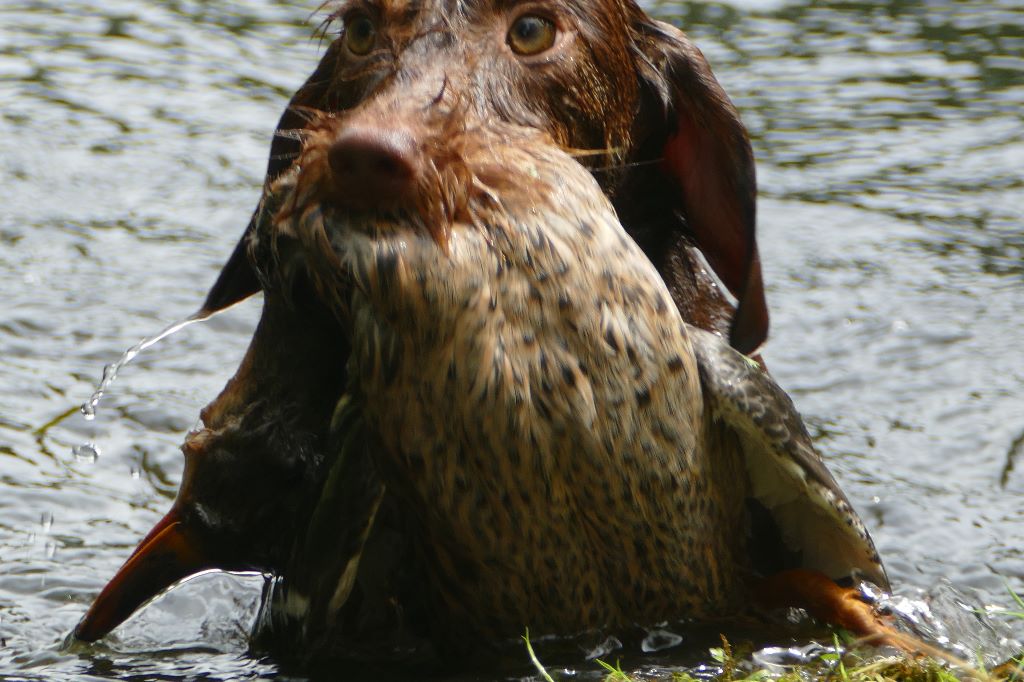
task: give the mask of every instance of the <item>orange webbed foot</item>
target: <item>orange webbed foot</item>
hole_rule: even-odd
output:
[[[791,607],[801,608],[817,619],[830,625],[848,630],[866,643],[891,646],[913,655],[925,654],[935,656],[938,652],[936,648],[911,635],[896,630],[888,620],[876,612],[857,588],[841,586],[821,572],[805,569],[790,569],[756,580],[752,586],[752,596],[757,605],[769,609]],[[945,652],[941,652],[941,658],[949,658]]]

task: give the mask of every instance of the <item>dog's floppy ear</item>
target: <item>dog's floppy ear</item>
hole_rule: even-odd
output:
[[[753,353],[767,338],[768,317],[755,234],[756,183],[753,156],[747,133],[735,108],[715,78],[700,50],[679,30],[662,22],[646,20],[640,24],[637,34],[641,82],[662,110],[647,118],[653,130],[644,131],[648,139],[639,141],[649,149],[653,138],[661,153],[658,168],[679,191],[673,207],[685,218],[686,228],[713,269],[738,302],[730,328],[730,345],[746,354]]]
[[[301,144],[297,135],[285,133],[305,128],[308,119],[307,110],[327,110],[331,108],[331,96],[332,76],[335,70],[339,47],[337,42],[330,45],[314,72],[292,98],[277,125],[271,147],[264,189],[290,167],[301,151]],[[261,286],[255,270],[249,259],[249,240],[256,227],[256,221],[261,211],[258,206],[246,229],[227,262],[223,267],[198,314],[203,316],[212,314],[237,303],[260,290]]]

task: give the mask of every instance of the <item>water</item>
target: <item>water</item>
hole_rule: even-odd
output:
[[[218,393],[244,353],[260,308],[255,300],[172,336],[136,360],[107,394],[95,421],[84,420],[77,407],[92,394],[98,371],[133,341],[195,311],[255,206],[271,130],[285,101],[310,71],[321,49],[312,35],[314,5],[261,0],[237,3],[115,1],[101,6],[73,0],[0,4],[0,178],[6,191],[0,215],[0,644],[0,677],[47,679],[266,679],[278,674],[274,663],[245,656],[245,636],[258,596],[258,576],[203,575],[150,606],[99,646],[58,648],[87,605],[173,498],[183,465],[178,447],[201,407]],[[773,317],[767,363],[796,401],[840,481],[870,526],[910,617],[969,648],[998,648],[1008,619],[994,612],[1012,606],[1006,586],[1024,593],[1024,229],[1024,11],[1017,0],[741,1],[730,4],[677,3],[657,9],[698,41],[750,126],[759,163],[761,244]],[[607,657],[664,674],[680,663],[713,665],[704,643],[691,639],[646,657],[612,646]],[[601,638],[552,669],[600,675],[585,653],[603,647]],[[782,650],[812,651],[805,642],[778,642]],[[508,676],[531,674],[526,656]]]
[[[131,362],[142,352],[171,335],[196,322],[206,319],[207,315],[198,313],[170,325],[155,335],[146,337],[125,351],[116,362],[104,366],[101,380],[93,392],[88,401],[81,405],[80,411],[84,419],[88,421],[95,419],[97,408],[104,394],[116,379],[121,369]],[[75,447],[75,455],[79,457],[79,451],[90,453],[94,458],[98,456],[98,451],[94,444],[85,444]]]

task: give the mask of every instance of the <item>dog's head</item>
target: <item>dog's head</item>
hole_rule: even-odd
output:
[[[394,188],[378,176],[383,167],[395,160],[394,173],[408,172],[402,159],[417,157],[419,145],[439,131],[428,129],[440,102],[463,111],[465,126],[493,119],[545,132],[592,171],[615,204],[623,223],[663,274],[688,322],[711,328],[727,327],[732,346],[750,354],[766,340],[768,320],[755,235],[756,186],[753,159],[745,128],[700,51],[678,29],[651,19],[630,0],[565,0],[555,3],[449,0],[367,2],[358,0],[335,7],[324,31],[338,31],[313,75],[297,92],[279,124],[268,167],[268,187],[298,156],[303,131],[320,112],[343,113],[355,144],[364,150],[350,168],[351,194],[369,202],[389,196]],[[261,288],[247,253],[252,224],[205,301],[207,313],[228,306]],[[694,273],[670,273],[670,260],[688,259],[690,270],[700,269],[686,252],[694,244],[738,302],[732,312],[709,280],[690,286],[672,279],[696,279]],[[699,310],[702,305],[725,312]]]

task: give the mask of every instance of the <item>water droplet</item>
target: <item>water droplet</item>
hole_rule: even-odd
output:
[[[641,649],[647,653],[655,652],[667,649],[678,645],[683,641],[683,637],[676,633],[662,629],[658,629],[649,631],[641,644]]]
[[[613,636],[608,636],[603,642],[599,644],[587,654],[586,659],[591,660],[604,657],[613,652],[623,647],[622,642],[617,638]]]
[[[139,480],[141,476],[140,470],[137,466],[133,465],[130,470],[130,475],[133,480]]]
[[[47,511],[41,514],[40,524],[44,533],[48,533],[52,527],[54,518],[52,512]]]
[[[208,318],[208,314],[200,312],[170,325],[154,336],[147,337],[125,351],[118,361],[105,366],[101,381],[87,402],[82,405],[80,410],[87,422],[95,419],[96,409],[105,392],[117,377],[120,370],[142,352],[158,342],[195,322],[201,321]]]
[[[76,461],[86,463],[94,463],[99,458],[100,452],[99,447],[92,443],[87,442],[73,447],[72,453]]]
[[[781,673],[796,666],[807,665],[827,654],[842,655],[843,651],[832,647],[825,647],[815,643],[811,643],[802,647],[768,647],[755,652],[751,656],[752,660],[759,666],[773,672]]]

